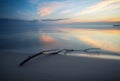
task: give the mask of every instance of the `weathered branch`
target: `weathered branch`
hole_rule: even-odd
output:
[[[84,52],[89,52],[89,50],[97,50],[101,48],[87,48],[89,49],[84,49]]]
[[[19,66],[21,66],[31,59],[37,56],[45,53],[46,52],[55,51],[59,49],[51,49],[53,50],[49,50],[43,51],[34,55],[30,56],[19,64]]]
[[[81,52],[81,51],[89,53],[89,50],[91,50],[95,49],[96,50],[101,48],[90,48],[82,50],[66,49],[61,49],[63,50],[55,49],[43,51],[34,55],[30,56],[19,64],[19,66],[23,66],[23,64],[24,64],[30,60],[31,59],[37,56],[42,54],[46,54],[53,55],[58,54],[64,51],[64,54],[71,52],[72,52],[76,51]],[[51,51],[56,51],[54,52],[48,53]],[[57,50],[58,50],[58,51],[57,52]]]

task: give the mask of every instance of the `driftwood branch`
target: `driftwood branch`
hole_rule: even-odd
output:
[[[99,50],[101,48],[87,48],[89,49],[84,49],[84,52],[89,52],[91,50]]]
[[[27,62],[28,61],[37,56],[45,53],[46,52],[55,51],[59,49],[51,49],[53,50],[49,50],[43,51],[34,55],[30,56],[19,64],[21,66]]]
[[[99,50],[101,48],[90,48],[82,50],[66,49],[61,49],[63,50],[55,49],[43,51],[34,55],[30,56],[19,64],[19,66],[22,66],[27,62],[33,58],[39,55],[44,54],[53,55],[58,54],[64,51],[64,54],[71,52],[75,52],[76,51],[81,52],[85,52],[89,53],[90,50]],[[51,52],[51,51],[55,51],[56,52]],[[49,54],[49,52],[50,52],[50,53]]]

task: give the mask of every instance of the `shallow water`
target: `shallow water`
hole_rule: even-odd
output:
[[[110,25],[79,25],[75,26],[73,25],[69,27],[70,26],[46,26],[42,27],[38,25],[37,26],[25,27],[27,26],[17,27],[7,27],[3,29],[0,35],[0,41],[1,39],[0,46],[1,51],[15,52],[36,53],[41,51],[41,50],[58,48],[59,49],[65,49],[63,48],[72,49],[78,49],[82,50],[88,48],[100,48],[100,50],[93,50],[93,52],[98,52],[103,54],[105,53],[110,54],[114,54],[119,55],[120,53],[120,30],[118,29],[112,28],[112,26]]]

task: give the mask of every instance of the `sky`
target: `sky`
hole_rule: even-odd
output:
[[[0,4],[1,6],[0,11],[1,13],[0,18],[7,18],[18,19],[31,20],[35,20],[35,19],[39,20],[43,20],[47,22],[47,21],[59,23],[68,23],[85,22],[120,22],[120,0],[0,0]]]

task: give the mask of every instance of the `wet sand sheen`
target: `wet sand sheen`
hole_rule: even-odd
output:
[[[92,58],[78,57],[63,55],[52,55],[50,56],[46,55],[42,55],[37,57],[33,59],[27,63],[22,67],[19,67],[19,63],[29,56],[28,54],[1,54],[0,61],[1,66],[0,67],[0,80],[3,81],[82,81],[80,80],[85,81],[119,81],[120,79],[119,74],[120,76],[120,60],[102,59]]]
[[[102,54],[68,54],[66,55],[70,56],[83,57],[91,58],[104,59],[117,60],[119,60],[120,62],[120,56],[115,55],[111,55],[107,54],[108,55]]]

